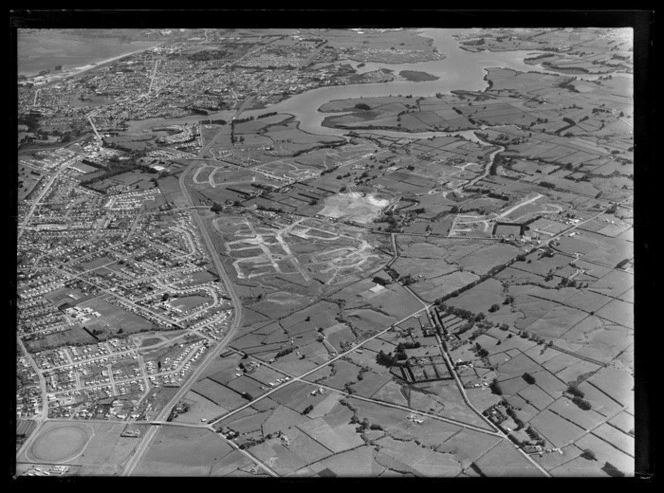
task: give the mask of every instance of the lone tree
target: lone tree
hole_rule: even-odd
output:
[[[489,309],[489,312],[493,313],[494,312],[498,311],[500,308],[501,307],[497,304],[493,304]]]
[[[535,384],[536,380],[532,375],[526,372],[526,373],[523,374],[523,379],[529,384]]]
[[[593,451],[590,449],[586,448],[580,456],[584,458],[585,459],[594,461],[597,460],[595,455]]]
[[[605,472],[610,476],[615,477],[623,477],[626,475],[610,463],[606,462],[602,469]]]
[[[308,414],[312,409],[313,411],[313,405],[309,405],[303,410],[301,414],[304,415]]]

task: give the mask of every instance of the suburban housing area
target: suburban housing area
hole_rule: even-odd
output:
[[[425,29],[18,29],[18,125],[16,476],[449,477],[632,477],[635,473],[633,176],[634,172],[633,31],[626,28]]]

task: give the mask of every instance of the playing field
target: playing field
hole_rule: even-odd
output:
[[[28,454],[28,456],[34,460],[44,462],[62,462],[70,460],[80,454],[88,443],[94,433],[92,427],[83,423],[70,424],[64,424],[51,427],[40,434],[32,445]]]

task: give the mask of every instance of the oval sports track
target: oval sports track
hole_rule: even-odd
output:
[[[27,456],[34,461],[56,463],[67,461],[72,459],[80,454],[85,448],[91,439],[94,433],[91,427],[86,424],[81,423],[79,424],[63,424],[54,426],[47,429],[40,433],[30,448]]]

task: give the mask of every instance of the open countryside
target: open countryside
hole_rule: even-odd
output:
[[[633,172],[634,168],[633,32],[630,28],[428,29],[23,29],[18,29],[18,176],[16,476],[419,477],[635,477]]]

